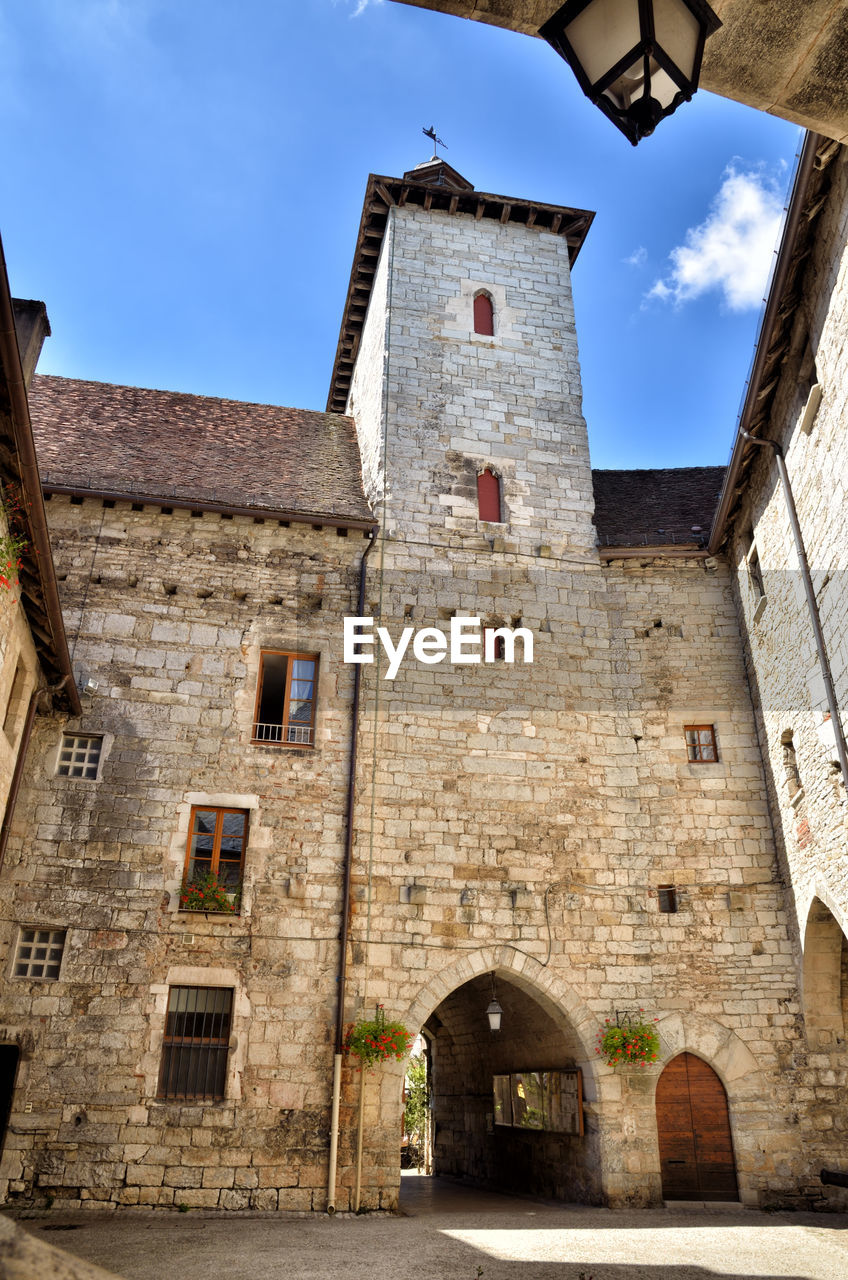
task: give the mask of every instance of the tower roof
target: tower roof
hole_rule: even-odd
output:
[[[460,214],[538,229],[564,238],[568,246],[569,262],[573,266],[595,214],[585,210],[476,191],[470,183],[440,157],[435,157],[398,178],[371,174],[368,179],[361,220],[327,403],[327,412],[344,413],[364,321],[390,209],[412,205],[453,215]]]

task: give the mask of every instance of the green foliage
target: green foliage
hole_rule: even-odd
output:
[[[607,1065],[617,1065],[623,1063],[643,1067],[658,1060],[660,1045],[659,1038],[653,1024],[641,1019],[628,1025],[623,1026],[613,1025],[608,1018],[597,1034],[596,1053],[603,1057]],[[638,1013],[643,1014],[644,1010],[640,1009]],[[659,1019],[653,1018],[654,1024]]]
[[[399,1060],[403,1058],[414,1038],[401,1023],[386,1023],[382,1005],[377,1005],[375,1018],[371,1020],[360,1020],[352,1028],[348,1035],[347,1046],[350,1051],[361,1060],[363,1067],[370,1068],[393,1057]]]
[[[423,1055],[413,1055],[409,1061],[406,1076],[405,1128],[410,1140],[420,1146],[425,1130],[427,1107],[426,1061]]]
[[[221,912],[227,914],[237,914],[240,901],[240,884],[234,889],[225,885],[212,872],[205,875],[196,877],[184,884],[180,900],[180,910],[187,911]]]
[[[22,566],[22,554],[29,544],[24,532],[25,517],[21,499],[16,490],[7,484],[2,487],[2,504],[9,532],[0,535],[0,588],[10,591],[19,584],[19,571]]]

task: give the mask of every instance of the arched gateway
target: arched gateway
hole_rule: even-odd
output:
[[[480,1185],[577,1202],[599,1203],[603,1200],[598,1129],[594,1112],[594,1072],[579,1027],[595,1022],[542,966],[506,947],[495,953],[478,953],[437,977],[416,1003],[412,1024],[421,1028],[427,1038],[432,1106],[432,1160],[434,1173],[461,1177]],[[502,1011],[500,1031],[491,1031],[486,1011],[494,993]]]

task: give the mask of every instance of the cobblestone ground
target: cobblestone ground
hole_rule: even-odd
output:
[[[848,1275],[848,1215],[768,1214],[737,1209],[616,1212],[484,1194],[456,1185],[405,1187],[404,1215],[286,1219],[276,1216],[149,1213],[46,1215],[21,1222],[31,1234],[130,1280],[324,1280],[405,1280],[406,1276],[438,1280],[581,1280],[700,1280],[721,1277],[743,1280],[845,1280]]]

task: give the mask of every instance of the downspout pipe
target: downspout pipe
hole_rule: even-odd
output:
[[[332,1216],[336,1210],[335,1201],[339,1127],[339,1112],[343,1050],[348,938],[349,934],[352,863],[353,857],[355,788],[362,664],[356,663],[354,677],[346,806],[343,888],[339,942],[340,948],[337,982],[337,998],[335,1032],[327,1206],[327,1213]],[[357,616],[364,616],[367,558],[376,542],[376,526],[371,530],[369,543],[360,562]]]
[[[827,702],[834,731],[837,751],[842,774],[843,785],[848,787],[848,754],[832,674],[804,543],[782,447],[774,441],[753,436],[747,430],[741,430],[740,435],[749,443],[762,447],[769,447],[774,453],[797,555],[820,668],[824,683]]]

